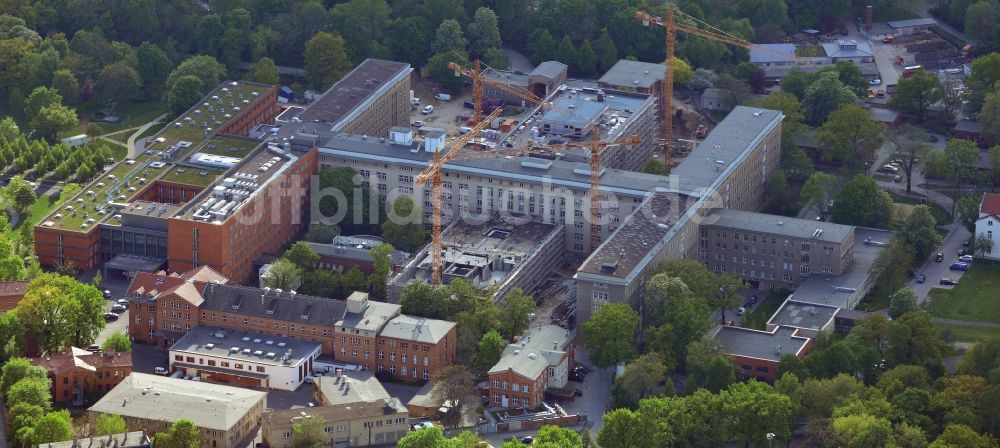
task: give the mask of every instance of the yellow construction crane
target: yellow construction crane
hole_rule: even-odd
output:
[[[473,104],[474,102],[473,115],[469,123],[478,123],[482,115],[483,83],[517,96],[533,104],[544,104],[545,100],[539,97],[527,89],[517,86],[493,80],[483,75],[481,68],[483,64],[478,60],[474,60],[471,67],[465,67],[453,62],[448,62],[448,68],[454,70],[456,76],[465,76],[471,79],[473,90]]]
[[[431,181],[432,187],[431,199],[433,207],[432,216],[432,284],[441,285],[442,248],[441,237],[441,194],[442,180],[441,171],[444,165],[457,157],[461,149],[470,141],[495,118],[499,116],[502,110],[498,108],[478,124],[469,132],[457,138],[440,152],[435,153],[434,158],[426,169],[415,178],[416,183],[421,184]]]
[[[665,17],[654,16],[642,11],[637,11],[634,16],[646,26],[651,24],[664,27],[666,31],[666,78],[663,85],[664,95],[663,104],[665,147],[665,165],[669,170],[671,165],[673,134],[673,85],[674,71],[672,62],[674,57],[676,42],[676,31],[682,31],[689,34],[749,49],[754,46],[751,42],[713,26],[679,10],[675,4],[668,2]],[[774,53],[787,54],[757,47],[761,50]]]

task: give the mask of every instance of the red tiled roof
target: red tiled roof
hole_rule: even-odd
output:
[[[54,374],[58,374],[76,367],[92,370],[107,367],[132,367],[131,353],[102,352],[94,353],[79,349],[71,348],[65,348],[59,352],[43,357],[29,358],[31,364],[42,367]]]
[[[1000,194],[985,193],[980,207],[980,212],[987,214],[1000,215]]]
[[[6,282],[0,282],[0,296],[6,297],[15,296],[23,296],[26,290],[28,283],[27,281],[8,281]]]
[[[176,277],[172,277],[143,272],[139,272],[133,279],[128,289],[127,294],[130,299],[138,289],[143,295],[154,290],[163,291],[170,288],[178,286],[186,282],[186,280]]]
[[[190,270],[181,274],[179,277],[192,280],[196,282],[225,284],[228,283],[229,279],[208,266],[201,266],[201,267]]]

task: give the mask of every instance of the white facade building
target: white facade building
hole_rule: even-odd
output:
[[[175,373],[179,371],[186,377],[202,381],[208,381],[280,390],[295,390],[303,383],[313,370],[313,362],[320,356],[322,346],[317,343],[273,336],[211,327],[194,327],[169,349],[170,370]]]
[[[990,247],[981,253],[976,252],[975,256],[986,259],[995,260],[1000,259],[1000,248],[997,247],[997,240],[1000,239],[1000,194],[985,193],[981,202],[979,217],[976,223],[975,232],[975,236],[977,240],[977,247],[979,239],[984,239],[990,242]]]

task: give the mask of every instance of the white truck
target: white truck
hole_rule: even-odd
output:
[[[442,101],[449,101],[452,99],[451,95],[443,93],[438,93],[433,97],[437,100]]]
[[[85,134],[81,134],[74,136],[68,137],[61,140],[61,143],[71,148],[85,144],[89,142],[90,138]]]

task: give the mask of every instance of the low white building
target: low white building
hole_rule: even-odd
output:
[[[322,346],[318,343],[260,334],[210,327],[197,327],[192,329],[169,349],[170,370],[174,372],[181,371],[185,376],[213,382],[281,390],[296,390],[313,371],[313,362],[320,356]]]
[[[975,256],[986,259],[995,260],[1000,259],[1000,249],[997,248],[997,239],[1000,239],[1000,234],[995,235],[1000,229],[1000,194],[984,193],[980,206],[979,218],[977,219],[975,229],[975,236],[977,240],[977,246],[979,245],[978,240],[984,239],[990,242],[990,247],[982,253],[976,253]]]

